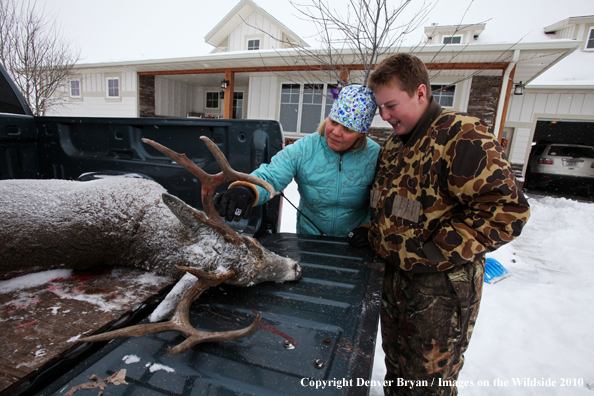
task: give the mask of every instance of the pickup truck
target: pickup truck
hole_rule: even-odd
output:
[[[43,317],[30,306],[15,308],[6,298],[0,301],[0,335],[4,347],[0,354],[0,395],[62,395],[94,376],[105,378],[125,368],[127,385],[111,386],[103,392],[113,395],[308,395],[313,391],[328,395],[368,395],[374,356],[384,263],[368,249],[353,249],[341,238],[279,233],[282,197],[278,196],[267,204],[253,210],[249,219],[230,225],[256,238],[269,250],[296,260],[302,265],[302,278],[295,282],[261,284],[249,287],[237,287],[223,284],[210,289],[192,305],[190,316],[194,327],[210,331],[226,330],[234,320],[240,321],[258,311],[263,313],[263,320],[255,333],[239,340],[200,344],[184,354],[171,356],[166,353],[167,346],[179,343],[179,334],[173,332],[114,340],[102,343],[50,342],[52,334],[35,333],[35,328],[43,325]],[[267,120],[214,120],[208,119],[40,117],[34,116],[4,69],[0,66],[0,179],[48,179],[85,180],[109,176],[131,176],[151,179],[193,207],[201,210],[200,181],[180,166],[141,142],[142,137],[151,139],[187,156],[208,173],[218,173],[219,167],[200,139],[204,134],[220,147],[235,170],[250,173],[284,147],[283,132],[279,122]],[[171,282],[151,292],[135,307],[111,316],[98,312],[94,315],[102,320],[96,331],[103,331],[146,321],[151,311],[172,286]],[[66,319],[53,332],[82,331],[80,321],[70,325]],[[50,306],[44,311],[49,320],[56,316],[56,308]],[[97,394],[98,389],[77,391],[76,395]]]

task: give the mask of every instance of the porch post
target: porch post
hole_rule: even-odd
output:
[[[228,87],[225,91],[223,117],[225,119],[233,119],[233,108],[234,86],[234,77],[235,73],[230,70],[225,70],[225,79],[229,81]]]
[[[339,76],[343,81],[345,85],[349,85],[349,73],[348,69],[344,70],[345,69],[341,70]]]
[[[516,68],[516,65],[514,65],[513,69],[512,69],[508,78],[508,82],[507,86],[504,100],[504,104],[500,120],[500,126],[498,131],[494,131],[496,134],[497,139],[501,142],[502,137],[508,110],[509,104],[511,100],[511,95],[513,87],[514,87],[513,82],[514,77]],[[504,85],[503,82],[502,80],[502,85]]]

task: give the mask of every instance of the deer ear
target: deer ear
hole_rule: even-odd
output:
[[[180,199],[174,196],[167,193],[163,193],[162,196],[163,202],[180,221],[180,222],[194,231],[199,231],[197,230],[202,229],[206,226],[194,216],[198,216],[202,215],[202,213],[188,205]]]

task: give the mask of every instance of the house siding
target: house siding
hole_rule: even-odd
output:
[[[531,145],[531,128],[518,128],[514,136],[513,143],[510,152],[509,159],[512,164],[516,164],[521,165],[525,164],[527,160]]]
[[[246,21],[246,23],[243,23],[230,34],[229,39],[229,51],[246,51],[247,40],[251,38],[260,38],[260,48],[265,49],[278,48],[282,46],[274,38],[282,38],[282,33],[269,19],[264,17],[261,13],[255,12],[250,15]],[[265,34],[262,32],[268,32]]]
[[[526,165],[537,122],[540,119],[557,119],[562,120],[567,119],[574,120],[578,119],[594,121],[594,93],[580,92],[573,93],[571,92],[563,93],[551,91],[547,92],[525,92],[524,95],[512,95],[509,108],[504,125],[515,129],[513,142],[510,153],[510,161],[514,164]]]
[[[203,105],[203,91],[201,87],[197,87],[161,77],[155,77],[155,115],[159,117],[170,117],[185,118],[189,112],[195,111],[201,113]]]
[[[278,97],[279,89],[278,78],[275,76],[266,76],[264,77],[250,77],[249,84],[247,118],[250,119],[261,119],[278,120],[278,110],[279,102]]]
[[[556,118],[561,118],[565,115],[594,116],[594,93],[552,93],[526,93],[523,95],[516,95],[512,96],[506,122],[533,122],[535,114],[547,113]]]
[[[135,72],[120,72],[116,70],[97,73],[90,73],[82,70],[75,76],[81,80],[81,98],[70,98],[69,89],[67,85],[63,87],[58,91],[58,95],[64,99],[63,103],[48,110],[46,115],[51,116],[101,117],[105,117],[108,113],[110,117],[138,117],[137,83]],[[108,98],[106,92],[106,79],[110,77],[118,77],[120,81],[120,98]]]

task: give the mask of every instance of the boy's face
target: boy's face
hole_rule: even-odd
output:
[[[419,85],[412,98],[407,92],[402,90],[395,84],[390,84],[379,87],[374,93],[381,117],[392,125],[395,134],[400,135],[404,135],[409,133],[413,130],[425,113],[429,105],[426,88],[424,84]]]

